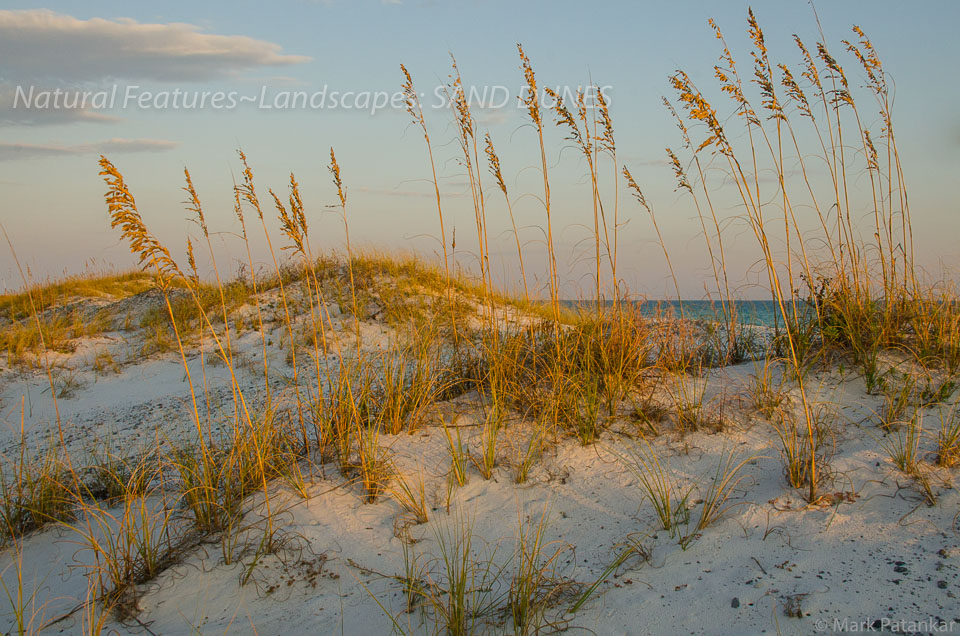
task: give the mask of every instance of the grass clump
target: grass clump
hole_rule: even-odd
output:
[[[0,540],[6,544],[28,533],[42,528],[50,524],[74,519],[80,498],[76,490],[71,466],[64,453],[53,445],[46,450],[35,455],[28,454],[26,442],[21,442],[18,455],[12,458],[3,458],[0,473]]]
[[[797,489],[808,487],[811,481],[818,482],[827,475],[828,445],[830,434],[828,423],[833,414],[825,405],[817,405],[812,410],[810,428],[806,427],[793,410],[783,410],[776,413],[772,425],[780,445],[780,453],[786,480],[791,487]],[[812,475],[811,470],[818,471]]]
[[[128,495],[141,496],[146,494],[154,480],[159,477],[160,466],[156,455],[145,453],[128,457],[114,452],[104,445],[91,452],[84,471],[83,485],[86,496],[109,503],[119,500]]]
[[[144,495],[127,494],[115,508],[106,508],[96,505],[85,507],[86,531],[80,526],[75,527],[95,556],[91,575],[96,582],[98,602],[111,609],[122,618],[135,615],[137,611],[138,586],[153,579],[162,571],[178,560],[178,552],[185,542],[184,530],[175,518],[175,512],[162,497],[157,497],[155,492]]]
[[[920,444],[923,438],[923,422],[924,416],[922,411],[918,409],[914,412],[913,416],[904,421],[901,426],[897,427],[887,435],[881,444],[892,462],[899,471],[912,475],[917,474],[920,457]]]
[[[960,463],[960,419],[957,415],[955,405],[947,409],[940,411],[940,428],[937,441],[937,464],[944,467],[951,467]]]
[[[689,522],[689,504],[693,486],[683,487],[672,471],[668,463],[664,463],[650,444],[642,440],[639,444],[627,447],[623,450],[614,451],[622,463],[636,478],[641,489],[641,498],[651,503],[659,528],[668,531],[671,536],[675,536],[679,526]]]
[[[785,404],[787,397],[784,387],[784,377],[777,375],[777,364],[775,360],[766,357],[759,361],[754,361],[754,372],[748,381],[748,390],[753,407],[767,419],[772,418]]]
[[[425,589],[428,613],[440,631],[450,635],[465,635],[475,633],[483,617],[491,612],[496,606],[496,599],[492,592],[494,582],[500,574],[495,564],[495,553],[479,558],[475,555],[474,536],[471,521],[461,517],[455,517],[453,521],[439,526],[434,533],[439,555],[436,573],[427,573]]]
[[[715,472],[708,487],[702,496],[702,502],[699,515],[696,522],[688,533],[680,539],[680,544],[684,549],[701,533],[709,526],[716,522],[729,513],[737,504],[728,502],[733,492],[745,477],[741,473],[744,468],[753,461],[754,457],[740,459],[732,452],[723,451],[721,455]]]
[[[552,550],[546,536],[549,525],[548,509],[544,509],[538,520],[520,521],[518,540],[514,558],[514,571],[507,594],[507,607],[510,619],[511,633],[519,635],[538,634],[548,629],[558,627],[549,623],[547,613],[570,584],[558,576],[558,561],[567,550],[564,545],[554,544]]]
[[[912,419],[912,412],[917,409],[918,391],[917,382],[912,376],[904,374],[898,384],[889,383],[883,393],[883,402],[879,415],[879,427],[886,432],[894,431],[903,421]]]

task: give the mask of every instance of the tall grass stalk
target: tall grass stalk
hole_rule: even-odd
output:
[[[293,374],[293,387],[297,405],[297,414],[299,426],[305,437],[306,426],[303,414],[304,407],[300,389],[299,376],[296,358],[295,339],[287,296],[281,271],[266,224],[263,211],[255,187],[253,173],[250,167],[245,154],[242,150],[237,150],[243,166],[243,183],[234,188],[255,211],[260,221],[264,236],[270,253],[278,283],[287,332],[291,348],[291,363]]]
[[[536,77],[531,63],[522,46],[518,42],[517,46],[521,61],[521,68],[524,74],[526,89],[521,99],[526,106],[528,115],[537,131],[540,150],[541,168],[543,183],[543,204],[546,216],[546,235],[549,276],[549,290],[551,303],[554,311],[553,330],[559,349],[560,324],[561,316],[559,299],[559,278],[554,245],[550,189],[546,151],[543,132],[543,120],[539,102],[540,98]]]
[[[455,350],[459,351],[459,337],[456,317],[454,292],[451,279],[451,259],[448,250],[447,239],[436,167],[431,140],[423,113],[422,105],[410,74],[405,66],[401,63],[400,67],[405,79],[402,85],[406,109],[414,124],[421,129],[427,149],[430,164],[439,224],[441,245],[443,254],[445,281],[445,290],[448,303],[449,315]]]

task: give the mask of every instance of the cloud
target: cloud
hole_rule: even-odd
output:
[[[115,123],[123,120],[122,118],[98,112],[88,107],[66,108],[26,108],[21,105],[17,108],[13,108],[15,100],[15,86],[0,85],[0,126],[10,125],[19,126],[37,126],[76,123]]]
[[[262,67],[284,67],[308,61],[310,57],[283,54],[279,45],[245,36],[208,34],[195,25],[179,23],[142,23],[126,18],[111,20],[96,18],[85,20],[47,10],[0,10],[0,78],[7,81],[28,80],[56,80],[70,82],[94,82],[110,79],[177,81],[200,81],[234,76],[244,71]]]
[[[428,191],[405,190],[365,186],[355,186],[351,187],[351,191],[382,196],[412,198],[435,198],[436,195],[431,182],[429,193]],[[453,192],[441,191],[441,197],[456,198],[465,196],[463,192]]]
[[[657,167],[662,166],[668,166],[672,165],[670,160],[666,157],[652,158],[648,156],[633,155],[629,155],[619,158],[629,166],[653,166]]]
[[[332,6],[336,4],[336,0],[307,0],[310,2],[317,4],[321,4],[327,6]],[[380,5],[403,5],[403,0],[380,0]]]
[[[150,152],[163,152],[177,147],[179,143],[167,140],[115,138],[100,142],[74,145],[40,144],[14,143],[0,142],[0,161],[22,160],[49,157],[70,156],[100,154],[112,154]]]
[[[280,75],[272,75],[270,76],[250,76],[238,78],[240,82],[248,84],[265,85],[272,87],[277,86],[309,86],[310,83],[302,79],[290,76]]]
[[[498,126],[509,122],[517,117],[518,109],[507,107],[501,108],[481,108],[477,109],[475,117],[477,123],[483,126]]]

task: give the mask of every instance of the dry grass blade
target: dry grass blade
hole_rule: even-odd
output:
[[[709,487],[704,494],[699,516],[691,531],[685,536],[681,538],[680,542],[684,549],[701,533],[710,525],[727,515],[739,503],[729,503],[729,499],[734,491],[745,477],[741,472],[745,467],[753,462],[757,458],[752,456],[740,460],[733,451],[728,452],[724,451],[721,455],[718,465]]]
[[[627,446],[623,449],[611,449],[614,454],[636,479],[641,489],[641,497],[650,503],[660,528],[669,532],[673,537],[676,533],[679,525],[687,523],[689,517],[688,506],[693,486],[683,487],[668,463],[662,462],[655,449],[644,439],[634,445]]]

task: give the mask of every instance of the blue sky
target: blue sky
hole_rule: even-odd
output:
[[[0,20],[0,83],[0,220],[35,277],[55,276],[94,261],[94,267],[127,267],[134,262],[109,226],[96,166],[97,152],[103,149],[125,174],[152,229],[179,254],[190,228],[183,210],[182,169],[189,166],[225,258],[241,256],[230,200],[238,145],[248,153],[265,197],[267,186],[282,191],[290,171],[296,172],[314,219],[315,244],[342,249],[341,227],[328,207],[336,197],[326,169],[329,146],[336,148],[348,187],[352,238],[362,246],[436,253],[436,217],[424,144],[401,109],[370,113],[330,109],[270,112],[243,105],[232,111],[115,109],[54,121],[26,121],[10,109],[11,89],[19,84],[99,91],[114,84],[146,90],[235,91],[246,96],[290,90],[397,91],[401,81],[399,63],[406,63],[424,97],[446,81],[452,51],[468,85],[505,87],[515,96],[522,85],[515,44],[522,41],[543,85],[575,87],[589,82],[609,86],[620,162],[629,165],[655,208],[686,294],[701,297],[707,267],[691,206],[675,192],[672,173],[663,161],[663,147],[678,145],[677,133],[659,98],[668,93],[667,74],[682,67],[703,87],[711,87],[712,67],[720,51],[706,20],[717,19],[744,71],[749,72],[749,46],[745,32],[747,2],[366,2],[286,0],[278,2],[5,2]],[[853,23],[861,25],[873,41],[896,85],[895,122],[909,186],[919,254],[928,269],[958,266],[958,212],[953,182],[960,166],[960,90],[949,69],[957,53],[951,49],[960,3],[947,1],[915,3],[852,1],[817,4],[831,51],[839,53]],[[539,236],[544,214],[537,201],[537,141],[519,109],[476,113],[500,151],[523,237],[535,265],[543,251]],[[568,295],[586,288],[584,260],[592,215],[584,165],[551,129],[548,150],[555,191],[555,215]],[[621,192],[621,215],[630,221],[621,234],[622,275],[635,292],[659,298],[669,292],[666,268],[647,216]],[[469,266],[471,219],[449,111],[427,108],[447,208],[457,229],[464,266]],[[797,69],[798,58],[790,36],[795,32],[812,45],[818,34],[809,3],[798,0],[755,3],[773,57]],[[490,189],[491,228],[497,238],[494,259],[504,285],[516,284],[516,270],[505,211]],[[731,264],[737,280],[750,285],[755,253],[741,236]],[[177,59],[187,47],[212,47],[223,54],[186,67]],[[0,249],[0,285],[18,286],[9,252]],[[45,26],[31,27],[21,9],[53,12]],[[844,59],[856,85],[863,81],[852,60]]]

